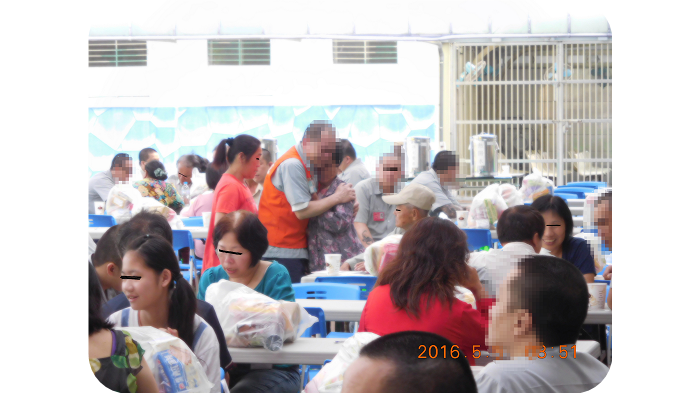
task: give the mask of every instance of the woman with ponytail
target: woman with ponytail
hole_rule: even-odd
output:
[[[257,208],[250,190],[244,183],[244,179],[253,178],[260,164],[260,158],[262,154],[261,142],[256,138],[249,135],[241,134],[236,137],[222,140],[215,151],[214,159],[210,166],[217,168],[228,168],[219,181],[214,192],[211,214],[211,221],[204,224],[209,227],[207,239],[213,239],[214,228],[220,219],[229,213],[240,210],[246,210],[257,214]],[[203,261],[202,274],[209,268],[214,267],[220,264],[215,252],[213,242],[207,241],[205,245],[205,253]]]
[[[154,160],[147,163],[145,167],[146,171],[146,175],[144,179],[133,183],[133,187],[137,189],[143,197],[152,197],[164,205],[172,209],[179,214],[184,206],[184,202],[180,195],[172,184],[165,181],[168,177],[163,165],[160,161]]]
[[[123,256],[122,277],[130,277],[122,279],[122,290],[132,306],[116,312],[107,319],[116,326],[121,327],[153,326],[182,339],[191,349],[202,365],[209,379],[215,385],[210,392],[215,393],[220,390],[219,351],[219,344],[213,329],[196,314],[196,296],[191,286],[181,274],[177,258],[170,243],[161,237],[147,234],[136,238],[127,246]]]

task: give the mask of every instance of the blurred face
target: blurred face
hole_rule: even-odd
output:
[[[122,279],[122,290],[129,301],[132,308],[136,310],[141,310],[161,306],[163,299],[167,299],[168,293],[168,287],[172,273],[167,269],[158,274],[152,269],[147,266],[140,254],[133,250],[128,252],[123,256],[122,267],[122,274],[126,276],[136,276],[141,277],[140,280]]]
[[[386,390],[383,385],[387,375],[394,373],[394,367],[390,362],[383,360],[370,359],[364,356],[360,356],[354,361],[350,365],[346,370],[343,377],[342,393],[380,393]]]
[[[254,178],[260,166],[261,159],[262,153],[262,147],[258,147],[258,148],[251,158],[244,164],[243,173],[243,178],[252,179]],[[242,157],[246,157],[243,154]]]
[[[390,156],[386,156],[379,160],[379,164],[377,170],[377,177],[381,186],[384,188],[390,188],[392,191],[398,182],[403,176],[403,170],[401,161],[398,157]]]
[[[612,214],[609,202],[605,201],[598,204],[598,205],[595,209],[595,220],[599,235],[608,249],[612,250]]]
[[[219,241],[216,253],[222,266],[230,278],[237,278],[241,276],[250,269],[251,261],[251,256],[250,252],[242,247],[238,241],[234,233],[229,232]],[[236,253],[240,253],[240,255],[223,252],[221,251],[227,251]]]
[[[489,323],[488,332],[485,343],[489,346],[501,347],[509,351],[511,350],[515,341],[515,326],[517,322],[517,314],[508,310],[508,304],[510,296],[510,283],[513,277],[517,274],[517,270],[512,270],[505,281],[500,286],[496,298],[496,302],[492,308],[489,315]],[[499,352],[498,348],[495,352]]]
[[[185,182],[189,184],[187,185],[192,185],[192,180],[191,180],[193,169],[194,168],[188,167],[182,162],[180,162],[177,167],[178,173],[178,177],[180,184],[185,184]]]
[[[453,166],[455,167],[448,167],[448,169],[437,173],[440,175],[440,179],[443,186],[454,186],[458,183],[456,183],[457,171],[458,166]]]
[[[260,161],[260,165],[257,170],[253,179],[256,183],[261,184],[264,182],[265,177],[269,170],[271,166],[271,163],[261,158],[260,157],[259,163]]]
[[[160,161],[160,158],[158,153],[156,152],[152,152],[146,161],[142,161],[140,164],[142,172],[142,173],[146,173],[145,166],[148,162],[155,160]]]
[[[394,211],[396,226],[401,228],[406,229],[417,220],[413,217],[417,217],[417,211],[412,207],[406,204],[398,205]]]
[[[566,229],[564,220],[554,211],[550,210],[542,213],[546,226],[544,234],[542,238],[542,247],[550,251],[560,249],[566,237]]]
[[[335,144],[336,142],[335,133],[331,128],[326,128],[321,134],[321,138],[318,140],[309,139],[306,143],[308,147],[308,152],[306,152],[306,156],[313,166],[317,167],[322,166],[324,162],[332,162],[332,155],[335,151],[336,147]]]
[[[127,160],[123,162],[122,167],[115,166],[113,173],[113,177],[116,182],[128,182],[130,177],[132,173],[132,160]]]

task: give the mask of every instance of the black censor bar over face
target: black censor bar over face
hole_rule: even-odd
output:
[[[227,253],[237,255],[242,255],[242,253],[238,252],[227,251],[219,249],[219,252]]]
[[[127,279],[135,280],[139,280],[142,278],[138,276],[120,276],[120,278],[124,280]]]
[[[547,224],[549,225],[545,225],[548,226],[562,226],[558,224]]]

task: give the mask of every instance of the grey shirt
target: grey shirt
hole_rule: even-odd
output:
[[[441,185],[437,173],[431,168],[430,170],[421,172],[420,174],[413,179],[413,182],[423,185],[429,188],[434,192],[436,199],[430,210],[435,211],[436,209],[449,204],[453,204],[457,206],[460,206],[459,202],[454,198],[446,188]]]
[[[370,178],[370,174],[361,160],[357,158],[338,176],[341,180],[352,185],[354,188],[361,181]]]
[[[112,177],[111,170],[96,173],[89,181],[89,190],[88,199],[89,206],[88,208],[89,214],[95,214],[94,202],[102,202],[106,201],[110,191],[115,184],[114,180]]]
[[[382,239],[391,233],[395,227],[395,217],[393,213],[396,206],[385,203],[382,198],[383,193],[378,182],[374,178],[370,178],[360,181],[355,188],[357,201],[359,202],[359,209],[354,222],[366,224],[374,241]],[[362,239],[362,234],[358,232],[358,236]]]
[[[311,181],[307,180],[304,164],[297,159],[292,158],[284,161],[278,166],[271,180],[274,187],[284,193],[294,212],[305,209],[311,200],[312,194],[316,192],[316,177]],[[291,258],[308,259],[308,252],[307,248],[297,249],[291,249],[269,246],[263,258]],[[313,172],[313,168],[303,152],[301,141],[296,146],[297,151],[309,170]]]

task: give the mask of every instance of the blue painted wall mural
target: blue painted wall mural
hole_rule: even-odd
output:
[[[222,139],[244,133],[260,138],[277,138],[279,156],[300,140],[306,127],[314,120],[328,120],[335,126],[339,138],[347,138],[353,143],[358,155],[373,173],[375,159],[392,148],[393,142],[405,140],[407,136],[428,136],[433,141],[437,141],[438,114],[435,105],[398,106],[385,106],[359,105],[355,106],[324,106],[206,107],[168,108],[88,108],[89,136],[89,151],[88,178],[97,172],[107,170],[115,154],[122,152],[130,154],[136,167],[138,159],[138,152],[145,147],[151,147],[158,151],[169,173],[175,170],[175,163],[180,156],[187,154],[197,154],[211,160],[215,148]]]

